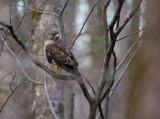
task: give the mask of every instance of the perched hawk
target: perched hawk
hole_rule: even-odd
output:
[[[47,59],[50,64],[53,63],[55,63],[57,66],[57,70],[53,72],[56,72],[58,76],[59,75],[61,76],[61,71],[60,69],[60,73],[58,73],[59,68],[64,66],[68,68],[75,69],[79,68],[78,67],[78,64],[69,48],[64,44],[60,38],[60,33],[56,31],[54,31],[53,33],[52,31],[50,38],[45,41],[44,50],[45,54]]]

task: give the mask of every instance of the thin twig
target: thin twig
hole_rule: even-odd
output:
[[[100,102],[100,103],[104,100],[106,96],[109,92],[111,88],[113,85],[115,77],[116,71],[117,59],[115,51],[113,51],[113,54],[112,52],[114,59],[114,68],[113,73],[111,78],[111,82],[110,80],[109,85],[107,85],[107,88],[105,90],[104,94],[103,94],[101,99]]]
[[[117,57],[115,51],[113,52],[114,62],[114,68],[112,76],[114,80],[116,72],[117,62]]]
[[[17,73],[15,73],[12,79],[9,87],[10,87],[11,92],[13,92],[12,85],[13,82],[15,78],[16,74]]]
[[[2,41],[2,43],[0,51],[0,56],[2,54],[4,42],[5,41],[8,34],[8,28],[7,31],[5,35],[4,41]],[[11,17],[12,13],[11,15],[12,7],[10,4],[10,13],[9,11],[10,15],[10,19],[9,22],[11,25]]]
[[[113,86],[110,91],[109,98],[111,98],[111,97],[119,84],[127,70],[135,57],[140,47],[141,43],[142,42],[140,42],[137,48],[128,62],[124,68],[122,72],[117,80]]]
[[[43,83],[37,82],[31,79],[25,71],[17,56],[15,54],[10,48],[6,42],[5,43],[4,41],[5,45],[10,52],[15,58],[20,67],[22,71],[29,81],[30,81],[36,84],[43,85]],[[4,40],[4,39],[3,38],[3,40]]]
[[[32,1],[33,0],[30,0],[30,1],[24,14],[21,20],[20,21],[20,22],[15,29],[15,31],[16,31],[23,21],[24,18],[27,12],[30,5]]]
[[[61,17],[62,15],[64,12],[64,11],[66,8],[68,4],[69,0],[67,0],[60,14]]]
[[[35,9],[31,7],[28,8],[32,11],[30,12],[25,13],[28,14],[34,11],[37,12],[45,14],[49,14],[57,16],[60,16],[58,14],[51,12],[46,12],[39,10],[44,4],[41,4],[43,5],[39,5],[41,6],[39,7],[36,9]],[[17,4],[15,5],[18,6],[25,8],[24,7],[15,3],[11,3],[13,4]],[[12,18],[15,17],[14,15]],[[48,0],[46,0],[46,1],[47,1]],[[13,24],[13,21],[12,22]]]
[[[116,40],[117,41],[119,41],[126,38],[127,37],[134,35],[138,33],[139,33],[145,29],[143,28],[135,32],[128,34],[123,37]]]
[[[136,42],[135,40],[135,43],[133,43],[125,55],[122,60],[116,68],[116,72],[120,71],[119,70],[122,66],[130,54],[136,46],[141,40],[139,38]]]
[[[16,68],[12,70],[1,78],[0,81],[1,81],[5,78],[16,70]]]
[[[138,0],[138,2],[134,10],[133,9],[125,19],[118,29],[115,31],[115,35],[118,36],[119,34],[130,20],[137,11],[139,8],[141,4],[142,0]]]
[[[21,86],[24,82],[22,82],[22,83],[15,87],[14,90],[11,90],[11,93],[3,104],[0,110],[0,114],[7,103],[10,98],[14,93],[17,89],[17,88]]]
[[[101,0],[99,0],[92,8],[84,22],[77,36],[74,40],[70,48],[71,49],[74,45],[79,36],[80,36],[83,29],[85,25],[93,11],[95,7],[99,4]]]
[[[59,119],[58,118],[54,110],[51,102],[50,97],[48,93],[47,85],[47,81],[46,76],[44,71],[44,84],[45,92],[49,105],[53,115],[55,119]]]

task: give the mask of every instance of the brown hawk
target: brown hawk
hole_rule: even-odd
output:
[[[61,71],[60,69],[60,73],[58,73],[59,68],[62,68],[64,66],[71,69],[76,69],[78,68],[78,64],[74,56],[70,50],[62,41],[60,37],[60,33],[56,31],[53,31],[50,36],[45,42],[44,49],[45,54],[47,59],[50,64],[53,63],[55,63],[57,66],[57,70],[53,71],[56,72],[58,76],[59,74],[61,77]]]

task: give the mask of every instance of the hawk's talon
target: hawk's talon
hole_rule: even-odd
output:
[[[53,72],[57,74],[57,76],[61,76],[61,69],[58,65],[56,70],[51,69]],[[60,70],[60,73],[57,71]]]
[[[58,71],[56,72],[57,76],[59,75]]]

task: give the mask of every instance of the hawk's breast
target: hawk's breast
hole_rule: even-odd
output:
[[[53,59],[59,66],[65,66],[69,68],[74,68],[74,69],[78,68],[78,64],[73,55],[67,46],[63,44],[63,42],[59,40],[58,42],[53,43],[49,42],[44,44],[46,44],[45,47],[45,52],[47,59],[49,63],[52,63]]]

